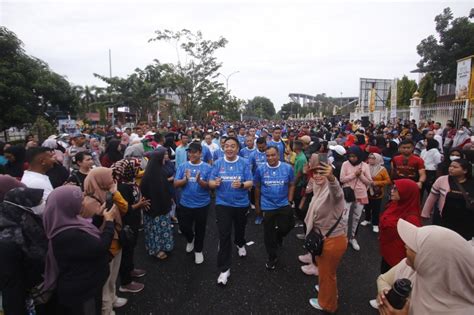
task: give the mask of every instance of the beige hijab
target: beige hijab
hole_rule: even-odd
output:
[[[91,170],[85,179],[84,184],[84,205],[83,210],[81,214],[86,218],[91,217],[96,214],[100,214],[100,207],[106,200],[106,193],[109,191],[113,193],[116,192],[117,188],[113,178],[113,172],[111,168],[99,167]]]
[[[414,264],[416,275],[411,296],[410,314],[439,314],[462,315],[474,314],[474,249],[471,244],[454,231],[438,226],[427,226],[419,228],[403,220],[399,220],[397,228],[400,235],[405,244],[416,252]]]

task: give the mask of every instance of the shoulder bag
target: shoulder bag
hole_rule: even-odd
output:
[[[324,240],[332,233],[339,223],[342,218],[342,213],[336,222],[331,228],[324,236],[319,228],[315,227],[309,232],[305,239],[304,246],[312,256],[314,262],[316,257],[321,255],[323,250]]]

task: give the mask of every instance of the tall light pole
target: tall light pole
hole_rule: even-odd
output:
[[[226,90],[228,90],[228,83],[231,76],[240,72],[241,71],[237,71],[233,72],[228,75],[227,76],[221,73],[218,74],[222,76],[225,78],[226,82]]]

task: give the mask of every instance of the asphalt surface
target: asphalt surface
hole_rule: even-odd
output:
[[[247,248],[247,257],[239,259],[236,248],[233,254],[233,260],[230,279],[225,288],[215,284],[219,273],[216,266],[217,244],[217,233],[215,221],[215,213],[213,209],[209,212],[204,250],[204,263],[200,265],[194,264],[194,254],[185,253],[186,240],[174,227],[175,248],[166,260],[161,261],[146,254],[142,234],[136,250],[135,259],[136,267],[145,269],[148,275],[138,280],[145,284],[145,289],[138,294],[120,293],[118,295],[129,299],[128,305],[116,310],[117,314],[270,314],[323,314],[309,305],[308,300],[317,296],[314,286],[317,282],[317,277],[303,274],[297,256],[304,253],[303,241],[296,239],[295,235],[303,232],[301,227],[295,227],[284,240],[280,253],[279,263],[276,270],[270,271],[265,270],[266,254],[263,242],[263,225],[254,225],[254,214],[251,210],[246,230],[246,240],[256,242]],[[377,234],[373,233],[371,227],[359,227],[357,238],[362,249],[357,253],[349,245],[338,270],[339,308],[337,314],[378,314],[367,302],[376,295],[376,279],[379,273],[380,261]]]

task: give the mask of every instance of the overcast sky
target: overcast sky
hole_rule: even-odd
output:
[[[223,64],[221,72],[226,75],[238,70],[229,80],[229,87],[237,97],[248,99],[258,96],[266,96],[274,102],[276,108],[289,101],[288,93],[318,94],[323,92],[330,96],[358,96],[359,77],[392,79],[406,74],[415,79],[418,75],[410,74],[419,59],[415,48],[423,38],[435,33],[434,17],[449,5],[456,16],[468,16],[472,3],[468,1],[400,1],[396,2],[378,1],[256,1],[178,1],[159,1],[82,0],[44,1],[0,0],[0,24],[15,32],[24,43],[27,52],[47,62],[54,71],[65,76],[74,84],[89,85],[104,85],[93,73],[108,75],[108,48],[112,50],[112,75],[127,76],[137,67],[144,67],[155,59],[165,62],[177,62],[175,47],[165,43],[147,43],[157,29],[178,30],[184,28],[195,31],[201,30],[207,39],[216,39],[222,35],[230,43],[216,55]]]

